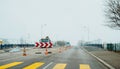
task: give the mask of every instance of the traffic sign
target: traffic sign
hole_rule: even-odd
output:
[[[53,46],[52,42],[36,42],[35,45],[35,47],[44,48],[48,47],[46,48],[52,48]]]

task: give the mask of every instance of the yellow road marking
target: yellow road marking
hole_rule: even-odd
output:
[[[37,63],[34,63],[28,66],[23,68],[24,69],[36,69],[44,64],[45,63],[39,62],[35,62]]]
[[[14,62],[12,63],[11,63],[0,66],[0,69],[6,69],[20,64],[24,62]]]
[[[67,64],[56,64],[53,69],[65,69],[66,65]]]
[[[80,64],[80,69],[90,69],[90,66],[87,64]]]

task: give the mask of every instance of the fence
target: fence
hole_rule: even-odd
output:
[[[101,48],[111,51],[119,52],[118,51],[120,52],[120,43],[107,43],[105,44],[84,44],[84,46],[92,46]]]
[[[102,44],[84,44],[84,46],[92,46],[102,48]]]
[[[34,44],[2,44],[1,46],[0,44],[0,49],[5,49],[17,47],[34,47],[36,45]]]
[[[111,43],[109,44],[107,44],[107,50],[112,51],[120,51],[120,43],[113,43],[115,44]]]

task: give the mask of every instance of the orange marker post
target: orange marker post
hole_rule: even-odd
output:
[[[59,48],[59,53],[61,53],[61,48]]]
[[[48,48],[46,46],[45,55],[48,55]]]
[[[23,52],[23,56],[27,56],[25,47],[24,46]]]

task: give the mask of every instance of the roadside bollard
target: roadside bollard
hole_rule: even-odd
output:
[[[48,50],[46,46],[45,55],[48,55]]]
[[[67,50],[67,47],[65,47],[65,50]]]
[[[59,48],[59,53],[61,53],[61,48]]]
[[[25,47],[24,46],[23,52],[23,56],[27,56]]]

